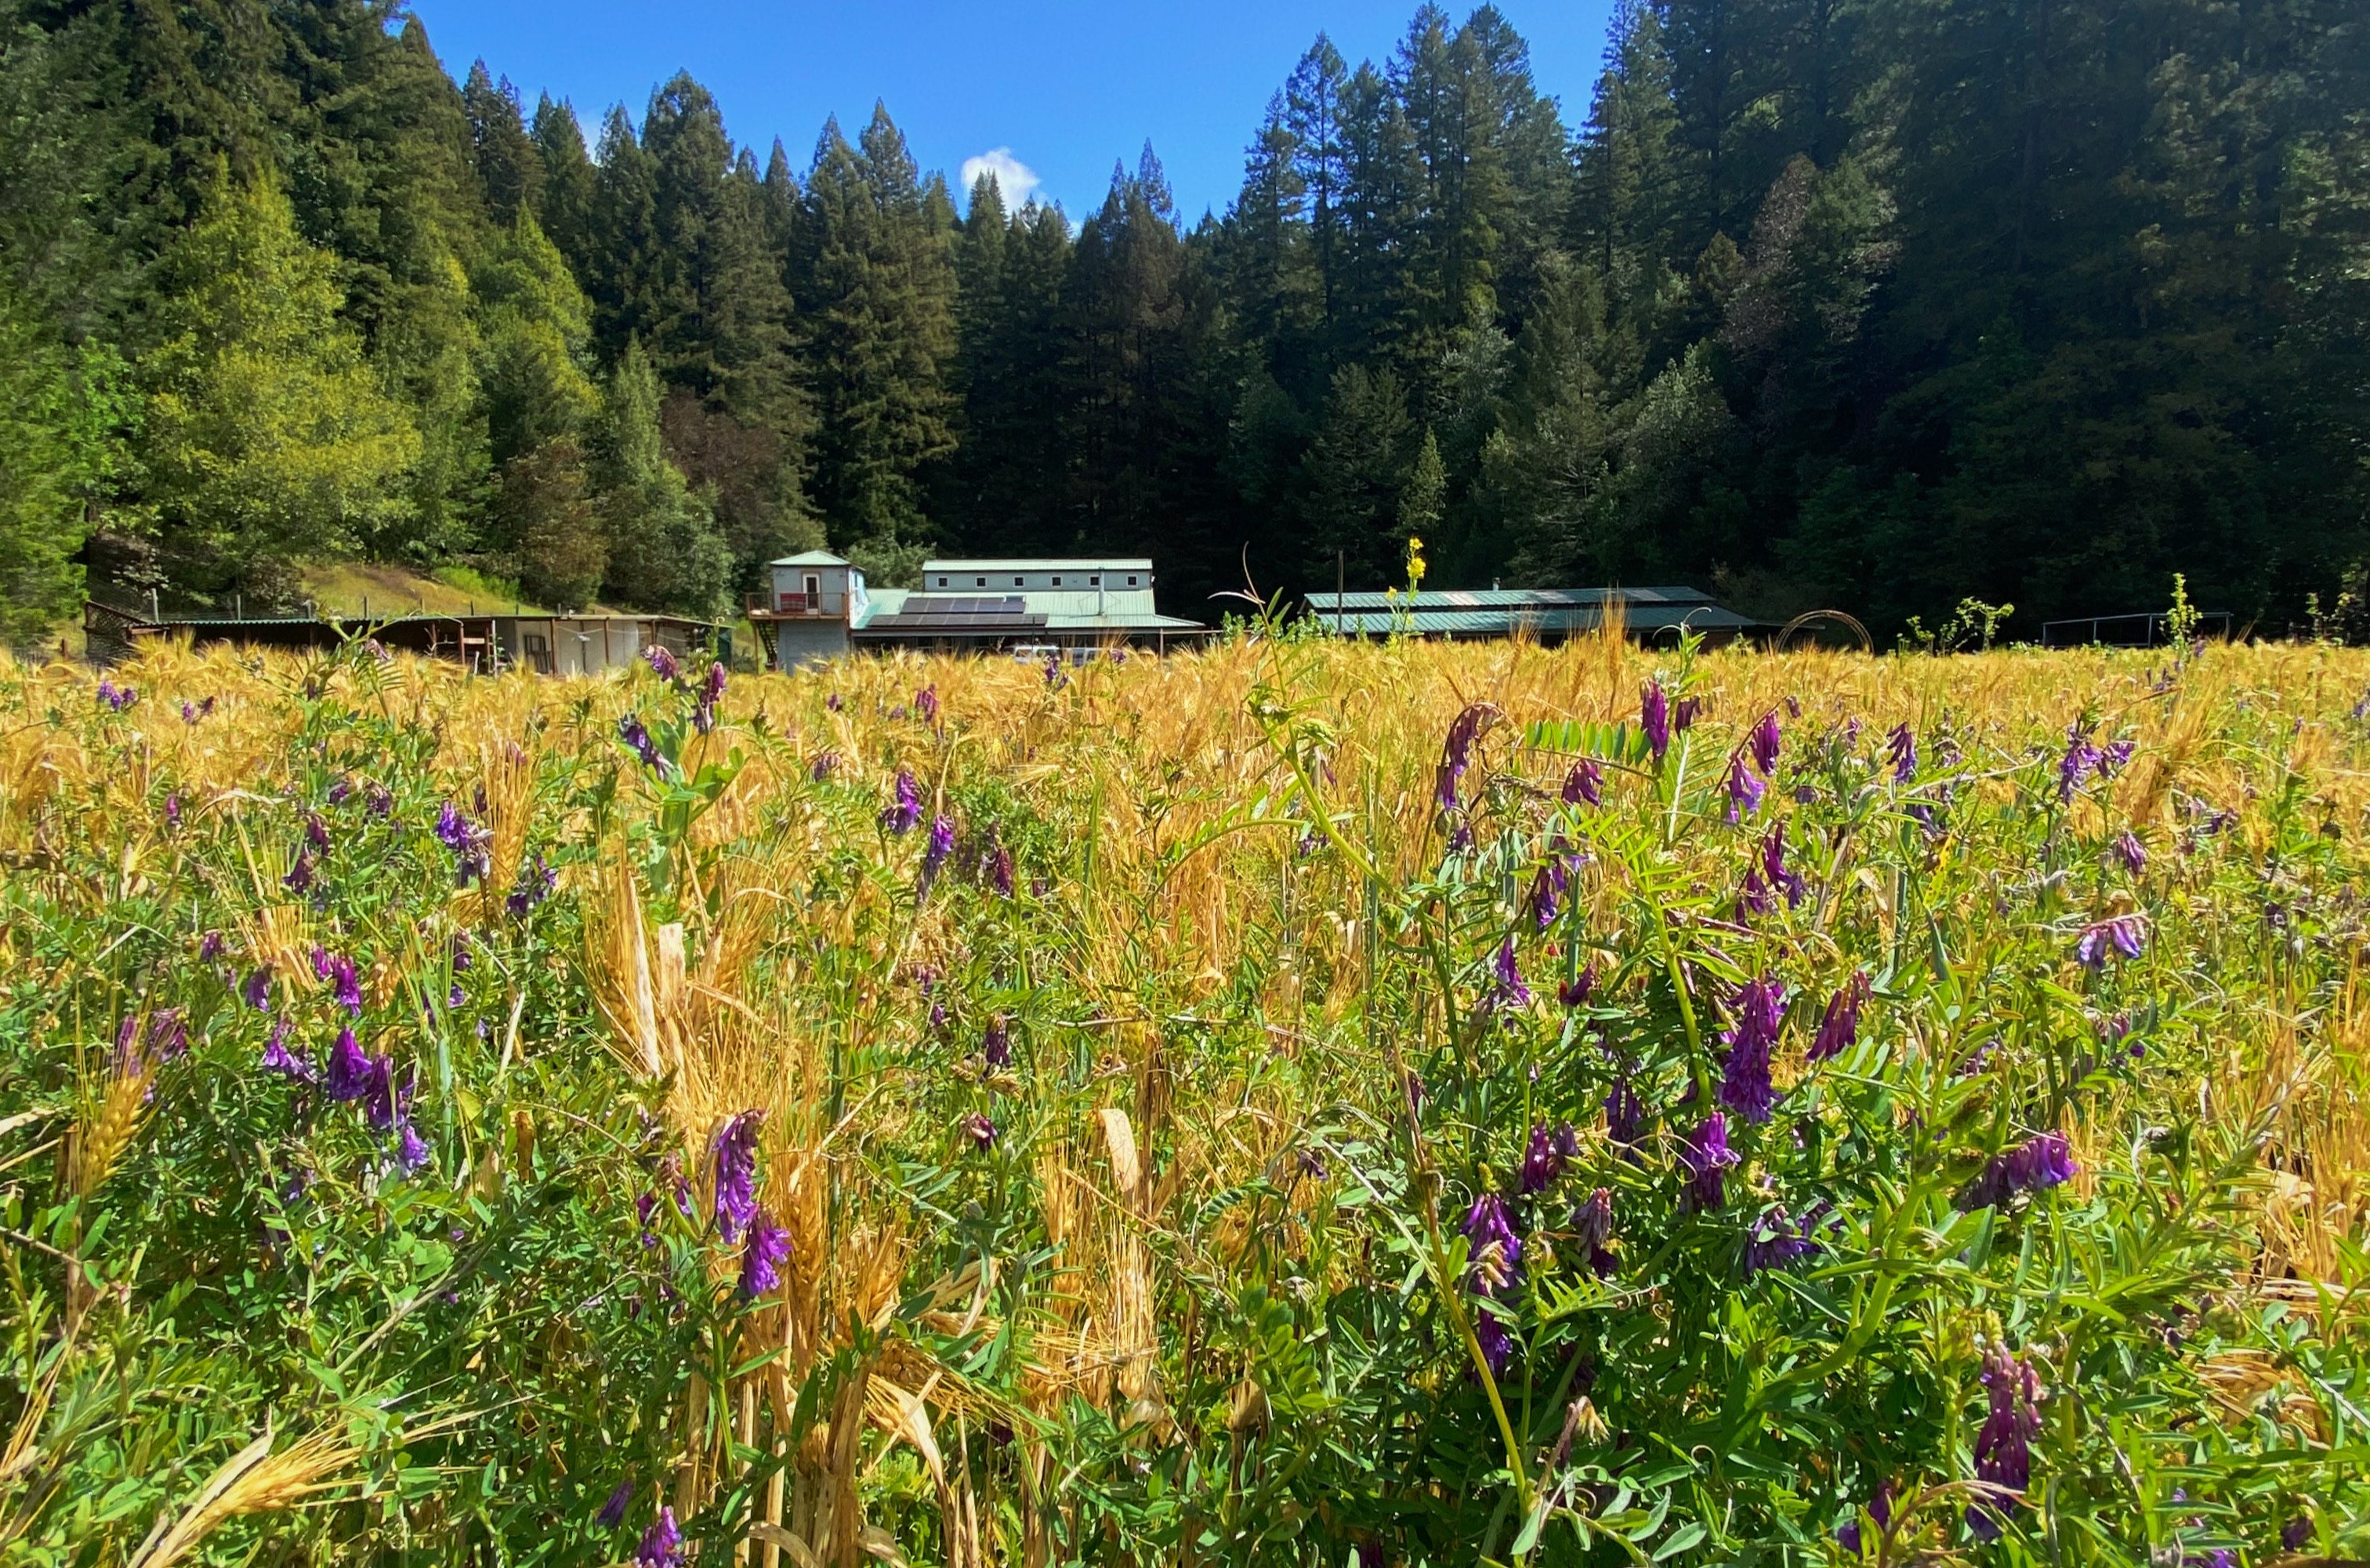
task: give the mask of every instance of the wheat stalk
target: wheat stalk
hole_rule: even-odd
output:
[[[316,1433],[274,1456],[270,1451],[273,1436],[268,1427],[263,1434],[220,1466],[176,1521],[161,1514],[147,1539],[131,1560],[128,1568],[168,1568],[195,1551],[215,1528],[235,1516],[284,1510],[337,1483],[332,1478],[352,1462],[353,1451],[341,1442]]]

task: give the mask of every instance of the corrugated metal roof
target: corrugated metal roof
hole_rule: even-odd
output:
[[[1325,611],[1339,602],[1345,611],[1408,606],[1419,610],[1502,610],[1536,606],[1541,609],[1599,605],[1616,598],[1629,605],[1674,604],[1710,604],[1713,596],[1697,589],[1675,586],[1624,588],[1476,589],[1429,589],[1411,596],[1402,590],[1349,590],[1339,595],[1322,589],[1306,595],[1311,610]]]
[[[1148,558],[1128,557],[1084,557],[1076,558],[971,558],[926,561],[922,569],[925,574],[943,572],[952,575],[966,572],[975,575],[1003,573],[1134,572],[1140,575],[1151,573],[1154,563]]]
[[[767,564],[774,567],[846,567],[851,565],[848,560],[825,550],[817,550],[800,553],[774,560]]]
[[[1398,631],[1418,635],[1508,636],[1519,627],[1532,635],[1558,635],[1595,631],[1602,622],[1602,610],[1591,607],[1513,612],[1502,609],[1420,609],[1396,612],[1349,607],[1338,615],[1329,603],[1315,603],[1310,610],[1318,624],[1352,635],[1386,635]],[[1759,623],[1712,604],[1630,605],[1625,618],[1630,629],[1651,631],[1681,626],[1705,631],[1746,631]]]

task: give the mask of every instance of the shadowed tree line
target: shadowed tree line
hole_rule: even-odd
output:
[[[1084,219],[922,173],[882,109],[853,137],[827,123],[806,164],[732,142],[711,95],[685,74],[592,129],[548,98],[530,111],[480,63],[454,83],[415,19],[388,0],[0,0],[0,566],[10,635],[36,635],[94,578],[211,599],[289,600],[304,561],[339,556],[477,566],[544,601],[717,611],[781,552],[829,543],[892,579],[932,550],[1154,552],[1176,610],[1252,574],[1263,589],[1387,581],[1421,535],[1439,582],[1702,580],[1765,615],[1836,604],[1887,627],[1977,594],[2039,617],[2154,606],[2180,570],[2202,601],[2272,627],[2356,620],[2370,541],[2370,26],[2341,0],[2209,8],[2187,0],[1668,0],[1624,6],[1578,126],[1532,76],[1524,44],[1497,12],[1421,11],[1389,60],[1352,65],[1319,38],[1250,136],[1242,190],[1225,212],[1182,223],[1149,148]]]

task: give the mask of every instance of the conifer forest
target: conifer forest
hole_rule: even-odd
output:
[[[2155,608],[2180,570],[2200,603],[2266,632],[2352,627],[2370,544],[2370,26],[2348,0],[1633,0],[1618,12],[1598,80],[1541,83],[1501,15],[1421,9],[1387,59],[1352,63],[1318,37],[1246,136],[1241,193],[1221,212],[1179,212],[1147,146],[1090,212],[1021,205],[917,168],[889,111],[822,127],[811,151],[735,141],[725,105],[681,74],[633,107],[521,101],[492,62],[449,67],[397,0],[5,0],[0,18],[0,542],[9,634],[22,642],[67,613],[86,584],[210,601],[289,602],[301,561],[463,562],[545,602],[719,612],[775,555],[826,544],[895,583],[928,553],[1158,552],[1168,607],[1212,619],[1211,591],[1383,585],[1421,536],[1437,584],[1695,581],[1765,618],[1834,605],[1889,633],[1973,597],[2016,605],[2015,634],[2048,616]]]

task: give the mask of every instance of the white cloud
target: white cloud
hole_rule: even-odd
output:
[[[1014,156],[1011,148],[998,147],[963,161],[960,171],[962,187],[966,194],[983,175],[994,177],[1007,211],[1018,211],[1040,187],[1041,182],[1037,173]]]

